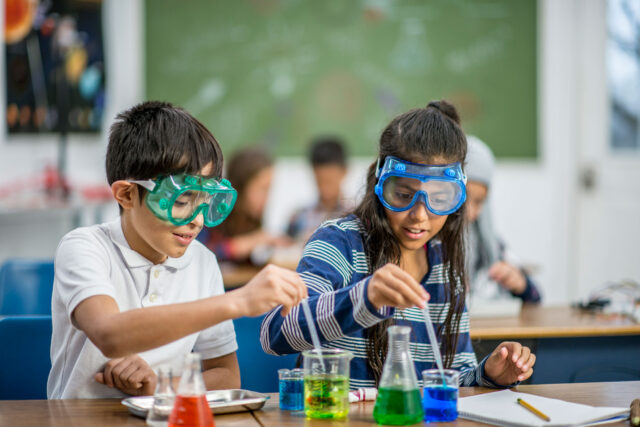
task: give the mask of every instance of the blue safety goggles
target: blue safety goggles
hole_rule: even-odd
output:
[[[392,156],[387,156],[382,167],[377,169],[376,177],[378,181],[375,187],[375,192],[384,207],[395,212],[405,211],[413,207],[416,202],[421,199],[429,211],[436,215],[448,215],[459,209],[466,199],[466,179],[459,162],[443,165],[426,165],[408,162]]]

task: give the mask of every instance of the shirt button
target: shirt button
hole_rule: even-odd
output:
[[[155,270],[153,274],[154,276],[154,278],[158,278],[160,273],[159,272],[158,270]]]
[[[158,296],[156,295],[158,294],[152,293],[149,297],[149,301],[153,303],[154,302],[156,301]]]

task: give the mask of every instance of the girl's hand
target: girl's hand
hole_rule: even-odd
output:
[[[302,299],[308,297],[307,288],[297,272],[272,265],[267,265],[243,287],[227,293],[234,300],[239,316],[258,316],[270,310],[279,305],[283,306],[281,312],[283,316],[287,315],[293,306],[298,305]]]
[[[398,266],[394,264],[386,264],[374,273],[369,283],[367,296],[374,307],[378,309],[384,306],[390,306],[402,309],[416,306],[423,309],[430,296],[426,291],[413,277]]]
[[[525,380],[532,375],[536,357],[527,346],[523,346],[517,342],[502,342],[489,357],[485,364],[485,375],[490,379],[497,384],[506,386],[516,382]]]
[[[488,272],[489,277],[506,289],[519,295],[525,291],[526,287],[526,278],[520,269],[504,261],[498,261],[491,266]]]
[[[94,379],[98,382],[112,388],[116,388],[125,393],[131,395],[153,395],[155,390],[157,378],[154,372],[144,359],[134,354],[127,357],[112,359],[106,363],[103,371],[95,374]]]

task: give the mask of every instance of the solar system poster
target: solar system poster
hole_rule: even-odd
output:
[[[105,101],[105,72],[102,25],[102,2],[98,0],[5,0],[5,42],[6,128],[9,134],[22,134],[63,132],[86,133],[99,132],[102,124]]]

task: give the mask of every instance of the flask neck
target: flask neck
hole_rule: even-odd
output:
[[[157,374],[157,379],[156,394],[160,393],[161,394],[174,394],[172,382],[172,373],[171,369],[165,368],[159,368]]]
[[[185,363],[178,388],[178,394],[184,396],[195,396],[204,395],[206,392],[201,370],[201,363],[199,354],[195,353],[190,353],[185,358]]]
[[[393,361],[402,361],[410,356],[409,349],[409,331],[399,330],[389,330],[389,335],[388,339],[389,347],[387,358]]]

